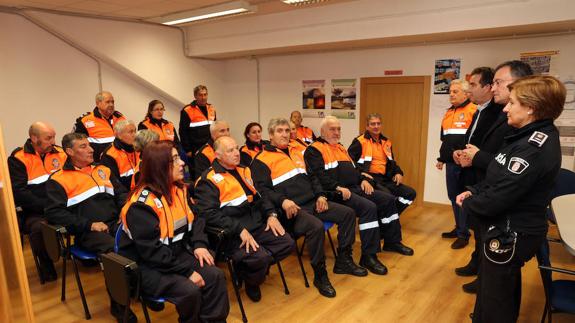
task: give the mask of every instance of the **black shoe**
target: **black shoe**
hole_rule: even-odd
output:
[[[462,286],[463,291],[470,294],[477,294],[478,284],[478,280],[476,279],[471,282],[463,285]]]
[[[314,279],[313,284],[318,290],[321,295],[325,297],[332,298],[336,296],[336,291],[329,280],[327,272],[325,268],[325,263],[321,263],[316,266],[312,266],[314,269]]]
[[[399,253],[400,254],[408,256],[412,256],[414,254],[414,250],[411,248],[406,246],[400,242],[396,242],[398,243],[388,244],[384,244],[382,250],[386,251],[395,252]]]
[[[51,260],[44,260],[44,261],[40,261],[41,274],[45,282],[49,282],[56,281],[58,276],[55,268]]]
[[[374,274],[383,275],[387,274],[387,269],[384,264],[379,261],[376,255],[362,255],[359,264],[363,267],[367,269]]]
[[[113,301],[111,302],[110,311],[111,315],[115,317],[118,323],[120,323],[124,322],[124,320],[125,306],[123,306]],[[132,323],[137,323],[137,318],[133,311],[129,308],[128,314],[128,318],[127,322]]]
[[[259,302],[261,299],[261,291],[259,287],[260,286],[251,286],[247,284],[246,285],[245,290],[248,297],[254,302]]]
[[[164,302],[159,302],[151,300],[146,300],[146,307],[155,312],[159,312],[163,310],[164,310],[165,306]]]
[[[442,238],[457,238],[457,235],[455,227],[454,229],[448,232],[444,232],[441,234]]]
[[[333,272],[337,274],[347,274],[360,277],[367,276],[368,272],[365,268],[361,267],[354,263],[351,253],[351,249],[347,249],[343,250],[339,250],[333,269]]]
[[[468,245],[468,239],[462,238],[458,238],[451,244],[451,248],[454,249],[461,249]]]
[[[459,276],[467,277],[469,276],[473,276],[477,275],[478,271],[477,266],[474,265],[470,263],[467,264],[467,265],[463,267],[459,267],[455,269],[455,273]]]

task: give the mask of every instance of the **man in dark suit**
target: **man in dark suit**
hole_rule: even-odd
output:
[[[503,107],[508,103],[510,92],[507,86],[518,79],[533,74],[530,66],[523,62],[514,60],[502,63],[495,70],[495,74],[491,73],[492,82],[489,83],[490,69],[483,67],[473,70],[470,82],[470,99],[479,106],[471,125],[466,134],[466,149],[455,151],[454,156],[465,171],[464,179],[466,186],[478,183],[484,180],[487,167],[497,152],[503,147],[504,137],[508,135],[512,129],[507,123],[507,115],[502,112]],[[476,276],[479,267],[481,235],[482,228],[474,221],[470,222],[473,229],[475,238],[475,249],[472,254],[470,262],[464,267],[456,268],[455,273],[461,276]],[[477,279],[469,283],[463,285],[463,291],[470,293],[477,293]],[[490,88],[490,95],[486,94],[485,88]]]

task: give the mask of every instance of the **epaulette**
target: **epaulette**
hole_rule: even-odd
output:
[[[542,147],[543,145],[546,141],[548,137],[548,135],[544,133],[537,131],[535,131],[531,136],[528,141],[531,144],[538,147]]]
[[[143,189],[140,193],[137,200],[139,202],[145,203],[146,200],[150,194],[150,191],[146,189]]]

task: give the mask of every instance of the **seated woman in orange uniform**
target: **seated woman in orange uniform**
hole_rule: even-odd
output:
[[[214,260],[207,248],[208,244],[207,237],[204,231],[204,220],[196,217],[190,208],[185,186],[183,182],[183,169],[184,163],[180,158],[172,142],[165,140],[149,143],[144,149],[139,181],[136,187],[121,213],[123,228],[120,244],[119,253],[137,262],[141,272],[141,286],[144,293],[153,297],[162,297],[175,305],[179,315],[179,322],[224,322],[229,312],[229,305],[225,277],[222,271],[214,266]]]
[[[246,127],[244,132],[244,136],[246,139],[245,145],[240,148],[240,164],[245,166],[249,166],[254,157],[261,151],[264,144],[269,143],[270,142],[266,140],[262,140],[261,131],[262,133],[262,127],[259,123],[255,122],[250,122]]]

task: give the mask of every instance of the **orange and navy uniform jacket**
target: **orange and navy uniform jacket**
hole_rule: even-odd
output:
[[[359,186],[362,180],[368,180],[373,186],[374,182],[362,175],[360,171],[356,168],[354,163],[345,148],[340,143],[332,145],[327,143],[323,138],[319,137],[307,148],[304,155],[308,173],[315,175],[319,180],[324,190],[335,190],[337,186],[349,188]]]
[[[181,188],[174,186],[171,190],[171,196],[172,204],[160,193],[154,191],[148,187],[141,188],[133,192],[121,211],[122,230],[119,244],[118,253],[138,263],[139,269],[143,271],[141,278],[148,280],[142,286],[158,286],[162,275],[173,274],[189,277],[193,272],[193,263],[183,260],[191,258],[185,257],[177,257],[184,252],[188,252],[187,245],[193,249],[200,248],[208,248],[208,241],[204,229],[204,220],[196,218],[189,204],[185,187]]]
[[[472,122],[473,116],[477,109],[476,105],[467,99],[466,101],[457,107],[451,106],[446,112],[442,121],[440,137],[442,144],[440,148],[440,155],[437,159],[438,161],[446,163],[446,162],[453,163],[453,151],[465,148],[465,135]]]
[[[373,138],[367,130],[365,133],[355,138],[348,149],[349,154],[358,169],[362,172],[381,175],[391,178],[397,174],[403,175],[402,170],[394,159],[391,140],[380,134],[378,138]]]
[[[174,142],[178,146],[180,145],[180,141],[174,125],[173,123],[167,120],[163,119],[159,120],[147,117],[142,121],[138,125],[138,130],[149,130],[153,131],[159,135],[159,140],[169,140]]]
[[[131,190],[131,185],[133,176],[138,169],[137,168],[139,161],[139,157],[140,153],[135,151],[133,146],[122,142],[120,139],[116,138],[112,144],[102,153],[101,164],[108,167],[112,172],[113,175],[117,178],[127,191]]]
[[[315,134],[313,132],[310,128],[303,126],[301,126],[297,128],[297,138],[303,141],[307,144],[309,144],[315,140],[316,138]]]
[[[332,194],[337,194],[334,192],[327,192],[322,189],[320,183],[315,177],[307,176],[303,156],[298,150],[289,147],[283,150],[269,144],[264,146],[264,150],[255,157],[250,167],[254,181],[255,187],[264,199],[270,200],[278,210],[281,210],[281,205],[286,198],[293,201],[299,205],[303,205],[312,202],[320,196],[324,196],[329,199],[333,199]]]
[[[203,145],[209,141],[211,137],[209,129],[210,125],[216,120],[216,111],[214,106],[208,103],[206,107],[197,106],[196,101],[194,101],[183,108],[180,115],[179,132],[182,146],[185,152],[195,153]]]
[[[233,170],[227,170],[216,160],[209,169],[204,172],[196,183],[195,194],[199,214],[206,219],[207,225],[223,228],[236,238],[240,235],[243,229],[253,232],[264,224],[264,214],[266,219],[269,214],[276,211],[270,201],[261,200],[254,186],[250,169],[243,166],[238,166]]]
[[[52,174],[46,184],[46,191],[48,200],[45,210],[46,219],[51,223],[65,226],[68,232],[74,235],[80,235],[91,230],[92,222],[103,222],[110,226],[118,221],[120,211],[126,200],[127,192],[115,177],[107,166],[99,165],[89,165],[86,172],[77,169],[73,166],[70,158],[68,158],[62,169]]]
[[[210,138],[208,142],[201,147],[194,155],[194,180],[200,177],[202,173],[210,167],[215,159],[215,152],[213,146],[214,141]]]
[[[247,139],[245,143],[240,149],[240,163],[245,166],[249,166],[254,157],[261,151],[262,151],[263,147],[265,144],[269,144],[269,141],[265,140],[261,140],[259,143],[255,143]]]
[[[86,113],[77,119],[74,128],[74,132],[85,134],[87,136],[91,146],[94,150],[94,161],[97,162],[100,160],[102,152],[114,141],[115,137],[113,127],[118,121],[125,120],[125,118],[120,112],[115,111],[110,119],[106,119],[102,116],[97,107],[92,111]]]
[[[61,168],[65,163],[67,156],[61,147],[53,146],[52,150],[43,156],[39,155],[34,149],[29,138],[23,146],[14,150],[8,160],[8,164],[15,204],[23,209],[24,214],[31,214],[42,215],[47,201],[45,184],[51,174]]]

